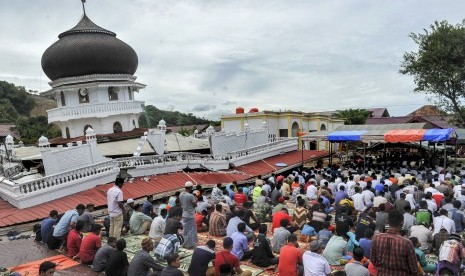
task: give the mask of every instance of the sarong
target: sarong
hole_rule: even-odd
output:
[[[183,232],[184,242],[183,247],[188,249],[192,249],[196,245],[198,241],[197,230],[194,218],[189,218],[183,217],[182,220],[183,228]]]

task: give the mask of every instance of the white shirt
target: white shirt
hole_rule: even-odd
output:
[[[414,210],[415,210],[416,206],[416,204],[415,200],[413,196],[413,194],[409,193],[407,194],[406,195],[406,202],[407,200],[410,204],[411,209]]]
[[[434,194],[438,192],[438,190],[436,190],[436,189],[432,187],[429,187],[424,190],[425,195],[427,192],[431,192],[431,194]]]
[[[441,216],[435,217],[433,220],[434,229],[433,236],[438,233],[443,228],[450,234],[454,233],[456,232],[455,227],[455,222],[451,219],[446,216],[442,215]]]
[[[369,190],[364,190],[362,193],[362,194],[364,197],[365,205],[369,205],[367,204],[371,203],[375,196],[374,193]]]
[[[349,181],[351,180],[347,181],[346,186],[348,189],[353,188],[351,187],[355,186],[356,183],[353,181]]]
[[[437,206],[434,200],[432,199],[430,200],[424,200],[427,202],[428,208],[432,213],[433,211],[433,213],[437,211]]]
[[[363,189],[367,186],[367,182],[363,181],[359,181],[358,183],[361,188]]]
[[[149,233],[149,237],[153,239],[160,238],[162,238],[163,237],[166,225],[166,221],[161,216],[157,216],[152,221]]]
[[[381,196],[378,196],[374,197],[373,203],[373,207],[377,208],[381,204],[387,203],[387,199],[385,197]]]
[[[361,212],[365,211],[367,207],[366,207],[364,199],[364,195],[360,193],[357,193],[353,195],[352,198],[354,202],[354,207],[357,211]]]
[[[331,271],[328,261],[325,258],[318,254],[310,251],[306,251],[303,255],[302,260],[303,258],[304,274],[306,276],[315,276],[328,275],[332,272]]]
[[[111,217],[115,217],[121,215],[122,215],[122,209],[119,207],[118,202],[122,202],[123,200],[123,195],[122,190],[117,186],[115,185],[107,191],[107,198],[108,212],[110,216]]]
[[[307,191],[306,193],[307,197],[309,200],[313,200],[317,198],[317,194],[318,190],[316,186],[312,185],[310,185],[307,187]]]

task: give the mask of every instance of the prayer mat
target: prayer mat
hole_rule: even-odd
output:
[[[31,262],[23,264],[14,267],[8,268],[12,271],[20,273],[21,275],[36,276],[38,275],[39,267],[42,262],[46,261],[50,261],[57,264],[56,271],[63,270],[75,266],[80,265],[80,263],[71,259],[64,255],[57,255],[51,257]]]

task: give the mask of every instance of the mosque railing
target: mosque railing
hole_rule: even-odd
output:
[[[99,175],[108,173],[118,168],[115,160],[111,160],[73,170],[53,175],[48,176],[38,179],[29,181],[24,183],[16,184],[19,188],[19,192],[22,194],[27,194],[32,193],[38,191],[56,188],[56,187],[80,180],[83,181],[92,178],[94,178]]]
[[[98,117],[106,117],[110,115],[121,114],[135,113],[139,113],[143,112],[142,106],[144,102],[138,101],[114,101],[116,102],[111,102],[92,104],[85,104],[78,106],[69,106],[61,107],[53,109],[47,111],[48,115],[48,122],[65,121],[89,116]]]
[[[227,159],[233,159],[251,155],[281,148],[289,146],[293,146],[297,145],[298,138],[287,138],[285,139],[281,139],[277,141],[257,146],[228,153]]]
[[[115,160],[117,163],[119,168],[133,168],[138,166],[151,165],[161,164],[165,164],[172,163],[170,164],[183,163],[197,163],[201,164],[203,162],[215,160],[212,156],[208,154],[203,154],[189,153],[179,153],[160,155],[143,156],[133,157],[119,158]]]

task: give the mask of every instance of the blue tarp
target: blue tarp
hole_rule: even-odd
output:
[[[336,131],[329,133],[327,136],[327,140],[332,142],[337,141],[360,141],[361,139],[361,135],[362,135],[368,131]]]
[[[427,129],[424,135],[423,140],[424,141],[437,142],[441,141],[445,141],[449,140],[451,134],[453,130],[452,128],[447,128],[449,129]]]

